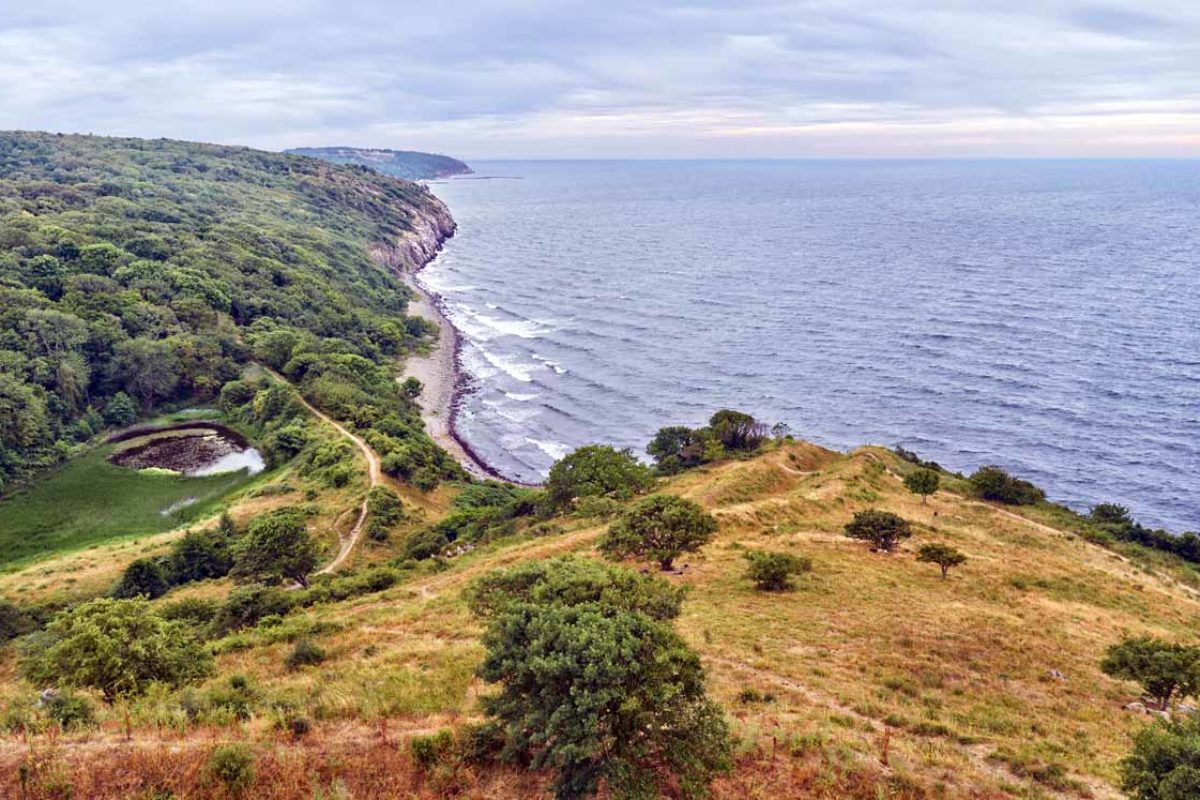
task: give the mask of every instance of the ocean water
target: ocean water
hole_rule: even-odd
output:
[[[865,443],[902,444],[957,471],[998,464],[1042,485],[1052,498],[1081,509],[1103,499],[1127,503],[1141,521],[1179,531],[1200,527],[1200,161],[913,161],[675,162],[500,162],[472,164],[478,175],[433,184],[460,224],[458,234],[420,279],[441,296],[464,341],[461,360],[475,387],[459,412],[458,431],[487,462],[509,477],[537,481],[568,450],[594,440],[642,450],[656,429],[667,424],[699,425],[720,406],[745,410],[770,423],[785,421],[798,436],[842,450]]]

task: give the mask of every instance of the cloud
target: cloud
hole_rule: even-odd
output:
[[[775,0],[663,2],[526,0],[423,3],[350,0],[210,0],[206,3],[44,0],[34,8],[0,10],[0,127],[192,138],[277,148],[330,143],[434,149],[471,157],[921,155],[1183,155],[1200,145],[1200,7],[1188,0],[1124,0],[1112,3],[924,0]]]

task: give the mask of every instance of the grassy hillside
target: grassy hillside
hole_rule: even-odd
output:
[[[689,589],[677,627],[705,663],[709,693],[726,709],[738,741],[735,772],[713,785],[721,798],[984,798],[1115,797],[1115,766],[1146,717],[1121,710],[1137,689],[1102,675],[1097,662],[1124,631],[1186,639],[1200,618],[1193,574],[1180,562],[1114,553],[1081,539],[1050,506],[1031,507],[1028,517],[968,497],[963,482],[951,479],[925,505],[900,482],[913,465],[878,447],[843,455],[793,442],[752,458],[710,464],[666,480],[663,490],[700,501],[721,523],[716,539],[668,579]],[[36,798],[68,783],[78,797],[225,796],[205,768],[219,742],[243,742],[256,757],[253,797],[527,797],[545,785],[545,777],[509,767],[416,766],[407,740],[479,718],[478,696],[491,690],[473,675],[483,653],[480,624],[468,613],[462,590],[491,569],[576,552],[592,557],[604,522],[570,516],[512,533],[447,559],[416,562],[400,559],[407,536],[444,517],[458,488],[444,486],[430,495],[393,483],[411,510],[390,540],[361,547],[352,558],[359,575],[371,564],[397,563],[398,583],[339,602],[320,602],[214,640],[218,673],[196,689],[165,690],[97,709],[99,727],[26,741],[16,736],[35,688],[18,679],[14,648],[0,649],[0,678],[10,737],[0,741],[0,793],[16,794],[22,773]],[[814,566],[791,593],[758,593],[744,574],[746,548],[807,555]],[[854,511],[888,509],[915,523],[915,535],[892,555],[876,553],[841,532]],[[51,577],[79,569],[76,554],[0,577],[0,595],[37,584],[44,599],[66,590]],[[125,542],[89,551],[92,588],[105,585],[137,553]],[[918,546],[935,541],[955,545],[969,558],[943,581],[936,566],[915,561]],[[231,588],[225,578],[184,586],[154,603],[226,596]],[[288,670],[284,660],[302,638],[318,645],[326,657],[317,665]],[[292,499],[263,496],[234,509],[240,517]]]
[[[416,151],[401,151],[382,149],[339,147],[321,147],[317,148],[297,148],[285,151],[292,154],[308,156],[340,164],[349,164],[366,167],[386,175],[411,180],[425,180],[471,173],[470,167],[461,161],[447,156]]]

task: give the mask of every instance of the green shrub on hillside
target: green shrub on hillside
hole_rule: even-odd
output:
[[[1132,800],[1194,800],[1200,796],[1200,716],[1194,715],[1182,720],[1160,720],[1135,734],[1133,752],[1121,762],[1122,788]]]
[[[980,498],[1012,505],[1029,505],[1042,501],[1045,496],[1042,490],[1030,482],[1014,477],[998,467],[985,465],[973,473],[969,479],[971,486]]]
[[[912,537],[911,525],[905,520],[890,512],[874,510],[857,511],[851,522],[845,525],[845,533],[848,537],[870,542],[875,550],[890,553],[900,541]]]
[[[760,591],[784,591],[794,588],[792,577],[811,571],[812,563],[808,558],[785,553],[758,551],[749,551],[743,555],[748,562],[746,575]]]
[[[231,574],[238,580],[272,583],[284,580],[292,580],[304,587],[308,586],[309,575],[319,562],[320,554],[318,546],[308,533],[304,515],[299,509],[285,508],[266,513],[255,518],[249,523],[244,540],[238,546]]]
[[[577,449],[552,466],[546,484],[549,502],[557,509],[567,509],[578,499],[585,497],[605,497],[625,499],[647,491],[654,483],[652,472],[637,460],[629,450],[620,450],[604,445],[588,445]]]
[[[631,608],[622,593],[608,591],[614,586],[647,579],[604,565],[586,566],[579,559],[557,562],[540,575],[526,570],[506,573],[516,592],[498,603],[487,601],[483,607],[488,626],[483,639],[487,652],[478,674],[500,688],[482,700],[485,711],[501,725],[506,738],[504,755],[527,760],[533,769],[553,769],[556,797],[577,798],[595,794],[602,781],[615,797],[658,797],[669,787],[683,797],[702,797],[713,775],[729,768],[732,760],[729,733],[721,711],[705,694],[703,670],[698,657],[666,623]],[[656,589],[635,591],[641,597],[653,596]],[[579,581],[568,573],[577,568],[583,572]],[[543,587],[543,580],[552,580],[556,588]]]
[[[610,558],[619,559],[631,556],[653,560],[665,571],[671,569],[674,559],[686,552],[696,552],[705,544],[711,541],[717,529],[716,520],[696,502],[672,495],[655,494],[635,502],[610,526],[598,544],[598,548]]]

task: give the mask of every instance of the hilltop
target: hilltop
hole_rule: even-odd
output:
[[[318,147],[314,148],[295,148],[284,151],[290,154],[312,157],[338,164],[349,164],[366,167],[386,175],[411,180],[427,180],[472,173],[472,169],[463,162],[448,156],[414,151],[403,151],[384,149],[341,147]]]
[[[716,797],[925,798],[1114,797],[1115,765],[1147,717],[1122,710],[1137,690],[1104,676],[1097,666],[1105,648],[1127,631],[1185,638],[1200,613],[1193,572],[1135,549],[1123,554],[1089,543],[1054,506],[1015,510],[979,501],[952,475],[926,505],[900,482],[915,467],[886,449],[869,447],[842,454],[799,442],[783,442],[754,457],[716,462],[665,480],[660,490],[698,501],[719,520],[718,537],[668,580],[689,589],[677,627],[707,668],[709,693],[725,708],[739,741],[736,772],[714,784]],[[117,787],[165,785],[209,795],[192,779],[218,739],[250,742],[267,797],[308,797],[315,787],[341,786],[353,797],[442,796],[448,785],[469,796],[526,797],[543,779],[510,768],[472,769],[429,779],[410,761],[406,740],[478,718],[480,626],[466,610],[463,589],[493,569],[575,552],[591,559],[605,521],[572,515],[526,527],[435,561],[398,561],[410,539],[453,512],[462,484],[422,493],[389,480],[410,511],[388,541],[368,543],[351,554],[349,567],[361,575],[371,564],[404,563],[395,585],[343,601],[319,603],[216,640],[217,674],[194,692],[159,694],[102,711],[98,731],[67,736],[36,751],[85,797],[120,796]],[[0,592],[9,597],[87,594],[109,585],[132,558],[163,551],[177,532],[66,555],[0,578]],[[757,593],[743,574],[747,547],[807,556],[814,565],[792,593]],[[868,508],[892,510],[915,524],[915,537],[892,555],[876,553],[841,533],[854,511]],[[970,560],[943,581],[935,567],[914,560],[915,549],[931,540],[957,546]],[[288,671],[282,662],[300,637],[317,642],[326,655],[319,667]],[[232,589],[225,578],[179,588],[155,604],[223,597]],[[232,674],[249,686],[244,716],[223,717],[219,707]],[[233,504],[237,521],[296,497],[264,491]],[[16,655],[9,650],[1,662],[10,712],[34,690],[15,680]],[[4,775],[28,757],[28,745],[11,739],[0,752]],[[283,723],[295,715],[311,721],[311,730],[296,739]],[[287,471],[274,479],[301,493],[303,479]],[[133,744],[121,741],[124,713],[132,718]]]

